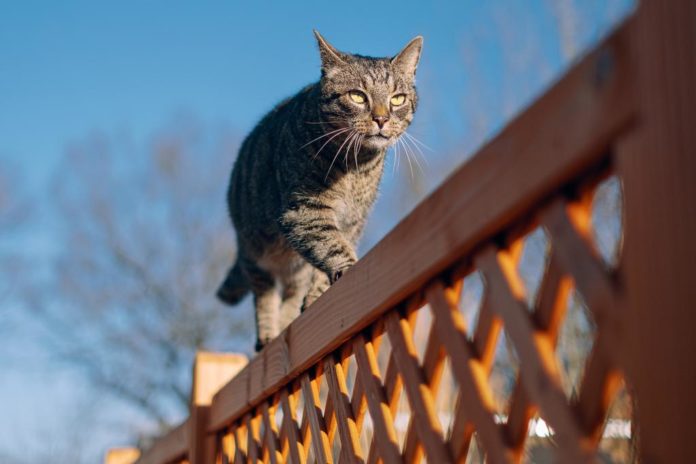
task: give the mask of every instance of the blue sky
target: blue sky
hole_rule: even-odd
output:
[[[354,1],[349,3],[309,2],[227,2],[141,1],[98,2],[65,0],[60,2],[38,1],[3,2],[0,8],[0,170],[21,170],[23,193],[50,208],[47,180],[68,145],[96,131],[109,134],[126,133],[141,141],[180,114],[191,115],[207,127],[230,127],[243,134],[279,100],[318,78],[319,59],[311,30],[316,27],[336,48],[374,56],[393,55],[415,35],[424,35],[425,43],[418,75],[422,101],[413,131],[432,149],[433,167],[447,154],[447,165],[464,161],[469,153],[554,79],[577,53],[596,40],[633,5],[630,0],[545,0],[397,2]],[[103,426],[103,422],[120,421],[118,404],[98,396],[76,373],[51,365],[29,320],[16,327],[12,343],[0,341],[0,366],[8,367],[0,382],[0,408],[5,418],[0,424],[0,461],[3,451],[15,453],[37,442],[23,437],[49,434],[56,443],[68,442],[70,435],[63,425],[77,410],[100,416],[94,419],[102,425],[89,448],[91,454],[128,436],[121,426]],[[36,260],[58,246],[50,226],[28,228],[20,238],[0,231],[0,246],[36,245]],[[377,207],[388,208],[388,192]],[[386,179],[387,183],[405,181],[397,176]]]

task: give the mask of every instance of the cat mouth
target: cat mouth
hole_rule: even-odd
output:
[[[369,135],[368,138],[375,139],[379,139],[388,140],[392,138],[388,136],[380,133],[376,133],[378,134]]]

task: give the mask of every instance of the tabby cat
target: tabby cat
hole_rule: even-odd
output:
[[[356,244],[361,235],[369,212],[376,198],[388,147],[393,145],[411,123],[416,108],[417,96],[414,81],[422,46],[422,37],[416,37],[394,58],[375,58],[340,52],[315,31],[321,58],[321,79],[278,105],[260,121],[243,142],[233,169],[228,194],[228,206],[237,235],[238,251],[237,259],[217,293],[220,299],[229,304],[237,304],[250,290],[253,294],[256,308],[257,338],[256,350],[261,349],[356,262]]]

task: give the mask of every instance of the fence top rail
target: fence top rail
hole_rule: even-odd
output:
[[[382,314],[415,293],[429,281],[515,221],[520,220],[574,179],[598,167],[606,160],[606,150],[612,138],[632,124],[636,112],[629,83],[633,71],[628,46],[633,22],[629,19],[596,48],[580,61],[544,95],[515,119],[468,162],[457,170],[316,302],[261,352],[234,378],[215,395],[210,412],[210,431],[216,431],[235,420],[360,331]]]

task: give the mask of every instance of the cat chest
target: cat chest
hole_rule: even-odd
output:
[[[334,205],[334,209],[338,223],[340,228],[346,230],[350,229],[363,223],[373,204],[377,193],[377,183],[367,182],[364,178],[359,181],[354,181],[343,186],[336,198]]]

